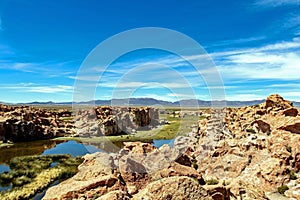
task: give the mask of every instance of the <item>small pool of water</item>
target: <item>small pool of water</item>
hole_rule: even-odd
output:
[[[68,142],[61,143],[52,148],[46,150],[41,154],[44,155],[63,154],[68,154],[75,157],[76,156],[82,156],[88,153],[93,153],[101,151],[103,151],[91,145],[86,145],[79,143],[75,141],[66,141]]]
[[[9,166],[5,164],[0,164],[0,173],[7,172],[5,171],[9,172],[10,170]]]
[[[0,192],[2,192],[12,189],[12,183],[7,184],[9,185],[0,185]]]
[[[172,139],[168,140],[153,140],[153,146],[157,147],[158,148],[159,148],[165,144],[169,145],[170,147],[174,147],[174,143],[175,139]]]

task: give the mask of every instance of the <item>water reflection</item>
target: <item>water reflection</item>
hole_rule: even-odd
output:
[[[6,171],[8,172],[10,171],[9,162],[12,158],[22,156],[42,155],[61,154],[69,154],[72,156],[82,156],[88,153],[103,152],[108,152],[118,153],[119,151],[124,145],[122,141],[111,143],[113,142],[107,141],[97,142],[79,143],[75,141],[62,141],[45,140],[41,141],[37,141],[22,143],[17,143],[12,146],[0,148],[0,174]],[[174,139],[169,140],[156,140],[142,141],[153,143],[154,146],[158,148],[165,144],[169,144],[172,148],[174,144]],[[12,189],[12,184],[10,183],[6,185],[0,185],[0,191],[6,191]],[[40,199],[43,197],[45,190],[43,192],[37,195],[34,199]],[[57,165],[55,162],[50,165],[53,167]],[[59,184],[56,181],[55,184]]]
[[[9,166],[5,164],[0,164],[0,173],[7,172],[11,171],[10,170]]]
[[[0,148],[0,164],[7,163],[9,163],[10,160],[15,157],[24,156],[39,155],[43,153],[46,149],[49,149],[54,147],[58,144],[62,143],[63,141],[43,140],[39,141],[25,142],[18,143],[15,143],[14,145],[6,147]]]
[[[9,185],[0,185],[0,192],[4,192],[5,191],[13,189],[12,188],[12,183],[7,184]]]
[[[78,143],[75,141],[66,141],[68,142],[61,143],[50,149],[46,149],[42,154],[43,155],[63,154],[68,154],[72,156],[82,156],[88,153],[90,153],[89,152],[84,144]]]

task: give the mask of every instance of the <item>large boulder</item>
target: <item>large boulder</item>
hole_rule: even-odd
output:
[[[195,180],[189,177],[183,176],[179,177],[174,177],[164,178],[160,180],[155,181],[147,185],[144,189],[140,191],[135,195],[133,196],[133,200],[166,200],[164,199],[173,200],[180,200],[191,199],[204,200],[208,200],[212,199],[203,187]]]
[[[292,107],[293,106],[292,102],[285,100],[279,95],[277,94],[273,94],[269,96],[268,96],[265,103],[265,107],[266,109],[271,108],[287,109]]]
[[[291,132],[291,133],[295,133],[300,134],[300,122],[295,122],[297,123],[289,124],[290,125],[285,125],[279,128],[279,129]]]
[[[121,190],[126,192],[126,188],[122,179],[120,179],[120,175],[112,170],[116,167],[114,157],[108,154],[104,153],[96,153],[94,154],[88,154],[83,157],[84,161],[78,168],[78,173],[71,178],[59,184],[48,189],[43,199],[45,200],[68,199],[79,199],[83,198],[94,199],[107,193],[111,191]]]

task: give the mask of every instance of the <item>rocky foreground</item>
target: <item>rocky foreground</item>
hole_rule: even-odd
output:
[[[138,142],[125,143],[125,147],[117,154],[97,153],[84,156],[84,161],[79,167],[79,172],[73,177],[49,189],[43,199],[49,200],[54,199],[113,199],[117,200],[126,199],[212,199],[216,200],[229,199],[296,199],[300,199],[300,121],[299,110],[293,107],[291,103],[278,95],[270,95],[265,102],[259,105],[240,108],[226,108],[222,110],[209,110],[206,119],[200,120],[198,129],[184,137],[176,138],[173,149],[166,144],[158,149],[149,144]]]
[[[9,106],[0,104],[0,141],[4,142],[11,141],[15,142],[45,139],[64,136],[78,136],[82,137],[115,135],[124,133],[129,134],[133,133],[138,129],[142,127],[150,129],[154,127],[158,124],[158,110],[150,107],[132,108],[127,108],[103,106],[85,109],[83,108],[78,110],[74,113],[66,109],[52,110],[54,109],[44,109],[26,106]]]

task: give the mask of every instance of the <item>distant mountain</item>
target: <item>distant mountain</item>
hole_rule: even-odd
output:
[[[199,105],[197,106],[204,107],[208,107],[212,105],[216,106],[220,105],[235,106],[242,106],[253,105],[258,104],[264,102],[264,100],[244,101],[205,101],[201,100],[193,99],[182,100],[174,102],[159,100],[152,98],[129,98],[127,99],[120,99],[104,100],[100,100],[81,102],[75,103],[78,104],[86,104],[93,105],[91,104],[100,105],[113,105],[124,106],[128,105],[137,106],[153,106],[157,105],[166,106],[178,106],[193,107]],[[21,104],[34,105],[70,105],[73,103],[71,102],[54,102],[50,101],[48,102],[37,102],[23,103]],[[300,105],[300,101],[295,103]]]
[[[24,104],[33,105],[53,105],[58,104],[60,103],[51,102],[53,101],[43,102],[39,102],[35,101],[35,102],[26,103]],[[21,104],[23,104],[22,102]]]
[[[99,105],[108,105],[125,106],[129,105],[134,106],[160,106],[158,105],[165,106],[172,106],[176,107],[180,106],[185,107],[197,107],[195,106],[204,107],[210,107],[211,105],[216,106],[220,106],[239,107],[259,104],[265,101],[265,100],[240,101],[207,101],[194,99],[190,99],[182,100],[174,102],[159,100],[152,98],[130,98],[126,99],[120,99],[104,100],[100,100],[81,102],[76,103],[76,104]],[[37,102],[23,103],[21,104],[32,105],[72,105],[72,102],[54,102],[51,101],[47,102]],[[296,107],[300,107],[300,102],[293,102],[294,106]]]
[[[293,102],[293,106],[294,106],[299,108],[300,106],[300,102]]]

